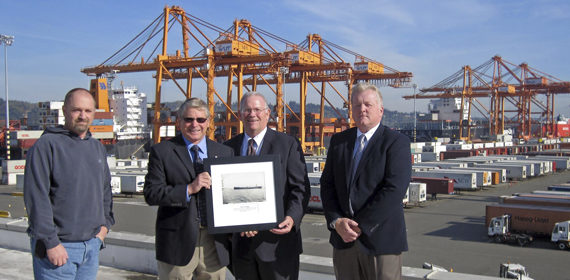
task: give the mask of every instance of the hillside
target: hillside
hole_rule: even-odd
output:
[[[39,110],[37,103],[33,103],[22,101],[10,100],[10,119],[13,120],[20,119],[27,115],[30,112]],[[408,123],[413,122],[413,113],[404,113],[385,109],[384,113],[383,122],[384,125],[394,128],[398,128],[400,123]],[[182,102],[183,101],[178,101],[174,102],[165,102],[164,107],[169,108],[172,112],[176,111]],[[320,109],[320,105],[316,104],[307,104],[307,113],[318,113]],[[338,117],[333,109],[329,106],[325,106],[325,117],[328,118]],[[4,99],[0,98],[0,120],[5,120],[5,103]],[[289,104],[293,110],[298,111],[300,106],[299,103],[291,102]],[[225,107],[220,104],[216,104],[216,111],[224,111]],[[346,116],[346,109],[342,109],[341,112],[345,118]],[[270,104],[269,106],[274,110],[274,105]],[[236,106],[234,103],[234,109]]]

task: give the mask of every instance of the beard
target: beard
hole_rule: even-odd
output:
[[[70,130],[77,134],[81,134],[87,132],[89,128],[89,122],[87,121],[75,121],[69,126],[69,130]]]

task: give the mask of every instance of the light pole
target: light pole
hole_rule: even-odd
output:
[[[286,112],[287,105],[286,102],[286,89],[285,91],[286,80],[285,75],[289,73],[289,68],[287,67],[280,67],[279,69],[281,73],[283,76],[283,118],[283,131],[285,134],[287,130],[286,127],[286,117],[287,119]]]
[[[5,86],[6,108],[6,133],[5,137],[6,141],[6,159],[9,160],[10,158],[10,137],[9,110],[9,106],[8,81],[8,77],[7,54],[7,47],[12,45],[15,36],[4,35],[0,34],[0,44],[4,44],[5,62]]]
[[[413,142],[416,142],[416,125],[417,120],[416,105],[416,94],[417,84],[413,84],[412,86],[414,90],[414,100],[413,104],[414,112],[414,118],[413,135]]]

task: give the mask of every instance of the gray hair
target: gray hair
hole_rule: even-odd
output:
[[[93,99],[94,102],[95,100],[95,99],[91,93],[90,92],[90,91],[84,88],[74,88],[72,89],[66,93],[64,100],[64,106],[68,105],[72,97],[76,94],[80,92],[84,92],[90,95]]]
[[[180,106],[177,112],[177,118],[182,118],[185,112],[190,108],[192,108],[204,111],[206,115],[206,119],[210,117],[210,114],[209,109],[206,103],[202,100],[198,98],[189,98],[184,101]]]
[[[383,99],[382,95],[380,91],[375,85],[368,83],[367,83],[361,82],[363,83],[358,83],[352,87],[352,98],[358,94],[359,94],[367,90],[371,90],[375,92],[377,95],[378,100],[378,104],[383,107]]]
[[[257,96],[263,99],[263,100],[265,104],[265,108],[263,109],[269,109],[268,104],[266,99],[262,94],[258,92],[252,91],[253,92],[248,92],[243,95],[240,101],[240,111],[244,109],[246,99],[253,96]]]

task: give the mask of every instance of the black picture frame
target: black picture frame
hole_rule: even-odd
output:
[[[284,218],[281,189],[277,188],[279,173],[279,157],[275,155],[264,155],[260,156],[249,156],[218,158],[204,158],[204,166],[212,178],[212,188],[206,191],[208,232],[213,234],[250,231],[255,230],[260,231],[275,228]]]

